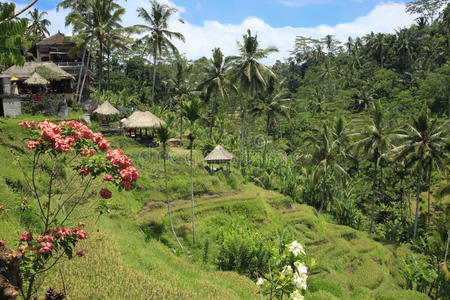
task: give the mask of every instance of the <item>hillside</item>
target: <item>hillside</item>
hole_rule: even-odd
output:
[[[85,257],[63,262],[58,268],[53,268],[40,285],[40,296],[50,286],[63,290],[60,270],[63,275],[66,289],[70,299],[146,299],[155,293],[153,299],[258,299],[257,289],[253,281],[234,272],[219,271],[215,265],[219,246],[218,233],[232,224],[239,224],[255,230],[269,239],[275,239],[275,234],[284,232],[292,235],[305,246],[308,253],[317,263],[308,281],[309,289],[307,299],[417,299],[427,298],[422,294],[401,289],[403,281],[398,271],[400,258],[409,252],[408,248],[375,241],[366,233],[347,227],[330,223],[326,215],[318,215],[314,209],[304,204],[295,203],[289,198],[244,182],[235,172],[229,176],[219,175],[209,176],[203,168],[200,153],[195,153],[196,220],[198,228],[198,243],[193,247],[191,240],[189,186],[187,151],[182,149],[171,149],[168,166],[169,190],[173,203],[175,227],[186,250],[181,252],[169,231],[163,184],[162,162],[157,150],[145,147],[125,137],[111,137],[112,148],[121,147],[129,156],[140,173],[140,178],[136,187],[130,192],[114,192],[112,199],[107,202],[99,202],[96,194],[88,199],[82,209],[74,219],[86,221],[90,237],[83,245],[87,253]],[[0,239],[6,240],[9,247],[15,247],[18,235],[24,230],[16,202],[28,193],[21,173],[17,171],[18,165],[14,163],[12,149],[19,157],[25,148],[23,140],[25,129],[17,126],[20,119],[0,120],[0,154],[4,162],[0,171],[1,204],[7,208],[0,220]]]

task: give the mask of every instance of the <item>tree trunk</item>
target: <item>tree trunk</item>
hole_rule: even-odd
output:
[[[78,99],[79,95],[79,90],[81,83],[83,70],[85,66],[84,65],[85,58],[87,50],[87,48],[86,46],[83,52],[82,61],[79,72],[78,77],[76,91],[75,96],[75,100]]]
[[[239,170],[241,168],[242,160],[243,149],[245,134],[246,127],[247,109],[249,97],[249,92],[250,90],[248,88],[247,93],[246,100],[244,105],[243,118],[241,132],[240,150],[239,154],[238,165]]]
[[[180,115],[180,146],[182,146],[182,140],[183,124],[183,118],[181,114]]]
[[[88,55],[87,61],[86,65],[87,64],[84,69],[83,81],[82,82],[79,94],[79,97],[77,102],[80,103],[82,99],[83,92],[86,79],[87,75],[89,71],[90,55]]]
[[[372,190],[372,194],[371,213],[371,218],[370,231],[368,232],[372,233],[373,229],[374,217],[375,204],[376,192],[376,188],[377,170],[377,164],[378,158],[376,157],[374,165],[374,172]]]
[[[111,50],[111,46],[109,43],[107,58],[107,87],[106,89],[107,91],[110,90],[110,79],[111,67],[110,54]]]
[[[101,91],[102,82],[103,78],[103,44],[104,43],[100,42],[100,47],[99,62],[99,66],[98,91],[97,100],[98,104],[100,103]]]
[[[248,131],[246,127],[245,137],[246,149],[247,164],[247,168],[250,169],[250,155],[248,139]]]
[[[266,125],[266,134],[264,144],[263,158],[262,167],[263,169],[265,166],[266,154],[266,150],[268,141],[269,129],[270,123],[270,119],[269,114],[267,114]]]
[[[420,159],[418,168],[417,185],[416,205],[415,218],[413,232],[413,240],[414,242],[416,238],[417,228],[418,217],[419,209],[420,197],[421,187],[420,183],[422,170],[422,160]]]
[[[152,88],[152,92],[151,109],[152,114],[154,111],[154,99],[155,87],[156,73],[156,69],[157,51],[156,46],[155,44],[153,56],[154,60],[153,61],[153,75]]]
[[[193,237],[193,245],[195,245],[195,223],[194,204],[194,194],[193,175],[193,162],[192,158],[193,148],[193,139],[190,143],[190,168],[191,186],[191,192],[192,210],[192,219]]]
[[[168,191],[167,175],[166,166],[166,158],[164,154],[163,161],[164,160],[163,165],[164,163],[164,173],[165,181],[166,195],[167,203],[168,207],[169,221],[171,228],[171,230],[177,242],[181,248],[182,249],[184,248],[178,239],[173,226],[171,213],[169,196]],[[163,150],[165,154],[165,147],[163,144]]]
[[[211,138],[212,136],[212,132],[215,120],[216,109],[217,99],[217,95],[218,91],[216,89],[216,91],[212,105],[211,112],[211,116],[210,125],[209,129],[208,138]]]
[[[323,195],[321,205],[319,211],[319,213],[321,213],[325,202],[326,202],[327,194],[326,184],[327,174],[327,165],[325,168],[323,183],[322,182]]]
[[[431,183],[431,175],[432,169],[431,171],[432,166],[431,163],[428,170],[427,183],[427,195],[428,205],[428,209],[427,220],[429,225],[431,221],[431,211],[430,213],[431,207],[430,195]]]

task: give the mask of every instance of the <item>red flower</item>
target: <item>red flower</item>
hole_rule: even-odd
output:
[[[92,140],[93,142],[98,144],[102,139],[103,137],[104,136],[100,133],[94,133],[92,137]]]
[[[79,227],[83,227],[87,225],[86,224],[85,222],[79,222],[78,225]]]
[[[5,206],[4,205],[0,205],[0,211],[4,211],[5,210]]]
[[[49,206],[49,202],[44,202],[43,205],[44,207],[48,207]]]
[[[112,196],[112,194],[110,190],[109,189],[103,188],[100,192],[101,197],[105,199],[110,199]]]
[[[89,153],[90,156],[94,156],[96,154],[96,150],[95,149],[91,149],[90,148]]]
[[[28,149],[33,149],[37,147],[40,143],[39,141],[28,141],[26,146],[27,146]]]
[[[109,174],[105,174],[103,177],[104,180],[107,181],[113,181],[113,176]]]
[[[90,151],[86,148],[85,148],[81,151],[81,155],[84,157],[88,156],[89,152]]]
[[[88,233],[85,231],[81,229],[76,228],[76,229],[73,230],[73,232],[79,240],[80,239],[88,239]]]
[[[28,197],[24,197],[23,199],[24,203],[28,204],[29,202]]]
[[[105,151],[110,147],[110,143],[107,140],[103,139],[101,140],[100,140],[98,144],[99,148],[101,151]]]
[[[26,231],[25,230],[19,238],[19,241],[25,241],[29,242],[33,240],[32,234],[30,232]]]
[[[75,253],[80,257],[81,257],[85,255],[85,251],[81,250],[79,250]]]

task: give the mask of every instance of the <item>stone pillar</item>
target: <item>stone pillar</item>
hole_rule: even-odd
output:
[[[11,93],[11,83],[9,78],[2,78],[3,92],[4,95],[10,95]]]

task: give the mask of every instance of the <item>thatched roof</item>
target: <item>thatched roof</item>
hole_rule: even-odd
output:
[[[123,127],[126,128],[140,128],[145,129],[154,128],[158,128],[162,125],[166,124],[164,121],[148,111],[135,111],[127,118],[122,123]]]
[[[24,66],[18,66],[14,65],[3,72],[2,75],[6,75],[12,77],[16,77],[21,80],[25,80],[32,76],[33,73],[37,73],[47,80],[55,80],[57,81],[66,79],[70,79],[74,80],[75,78],[70,74],[65,71],[52,62],[25,62]]]
[[[218,161],[216,162],[231,161],[234,157],[234,155],[220,145],[217,145],[212,152],[211,152],[205,157],[205,161],[210,162],[211,162]]]
[[[36,44],[37,45],[58,45],[69,44],[73,44],[75,43],[65,40],[65,35],[59,32],[58,33],[54,35],[44,39]]]
[[[102,115],[115,115],[120,114],[119,110],[118,110],[112,105],[107,101],[106,101],[103,103],[94,110],[93,113],[96,113]]]
[[[44,78],[36,72],[32,74],[33,75],[23,82],[26,84],[31,85],[45,85],[49,84],[49,81]]]

